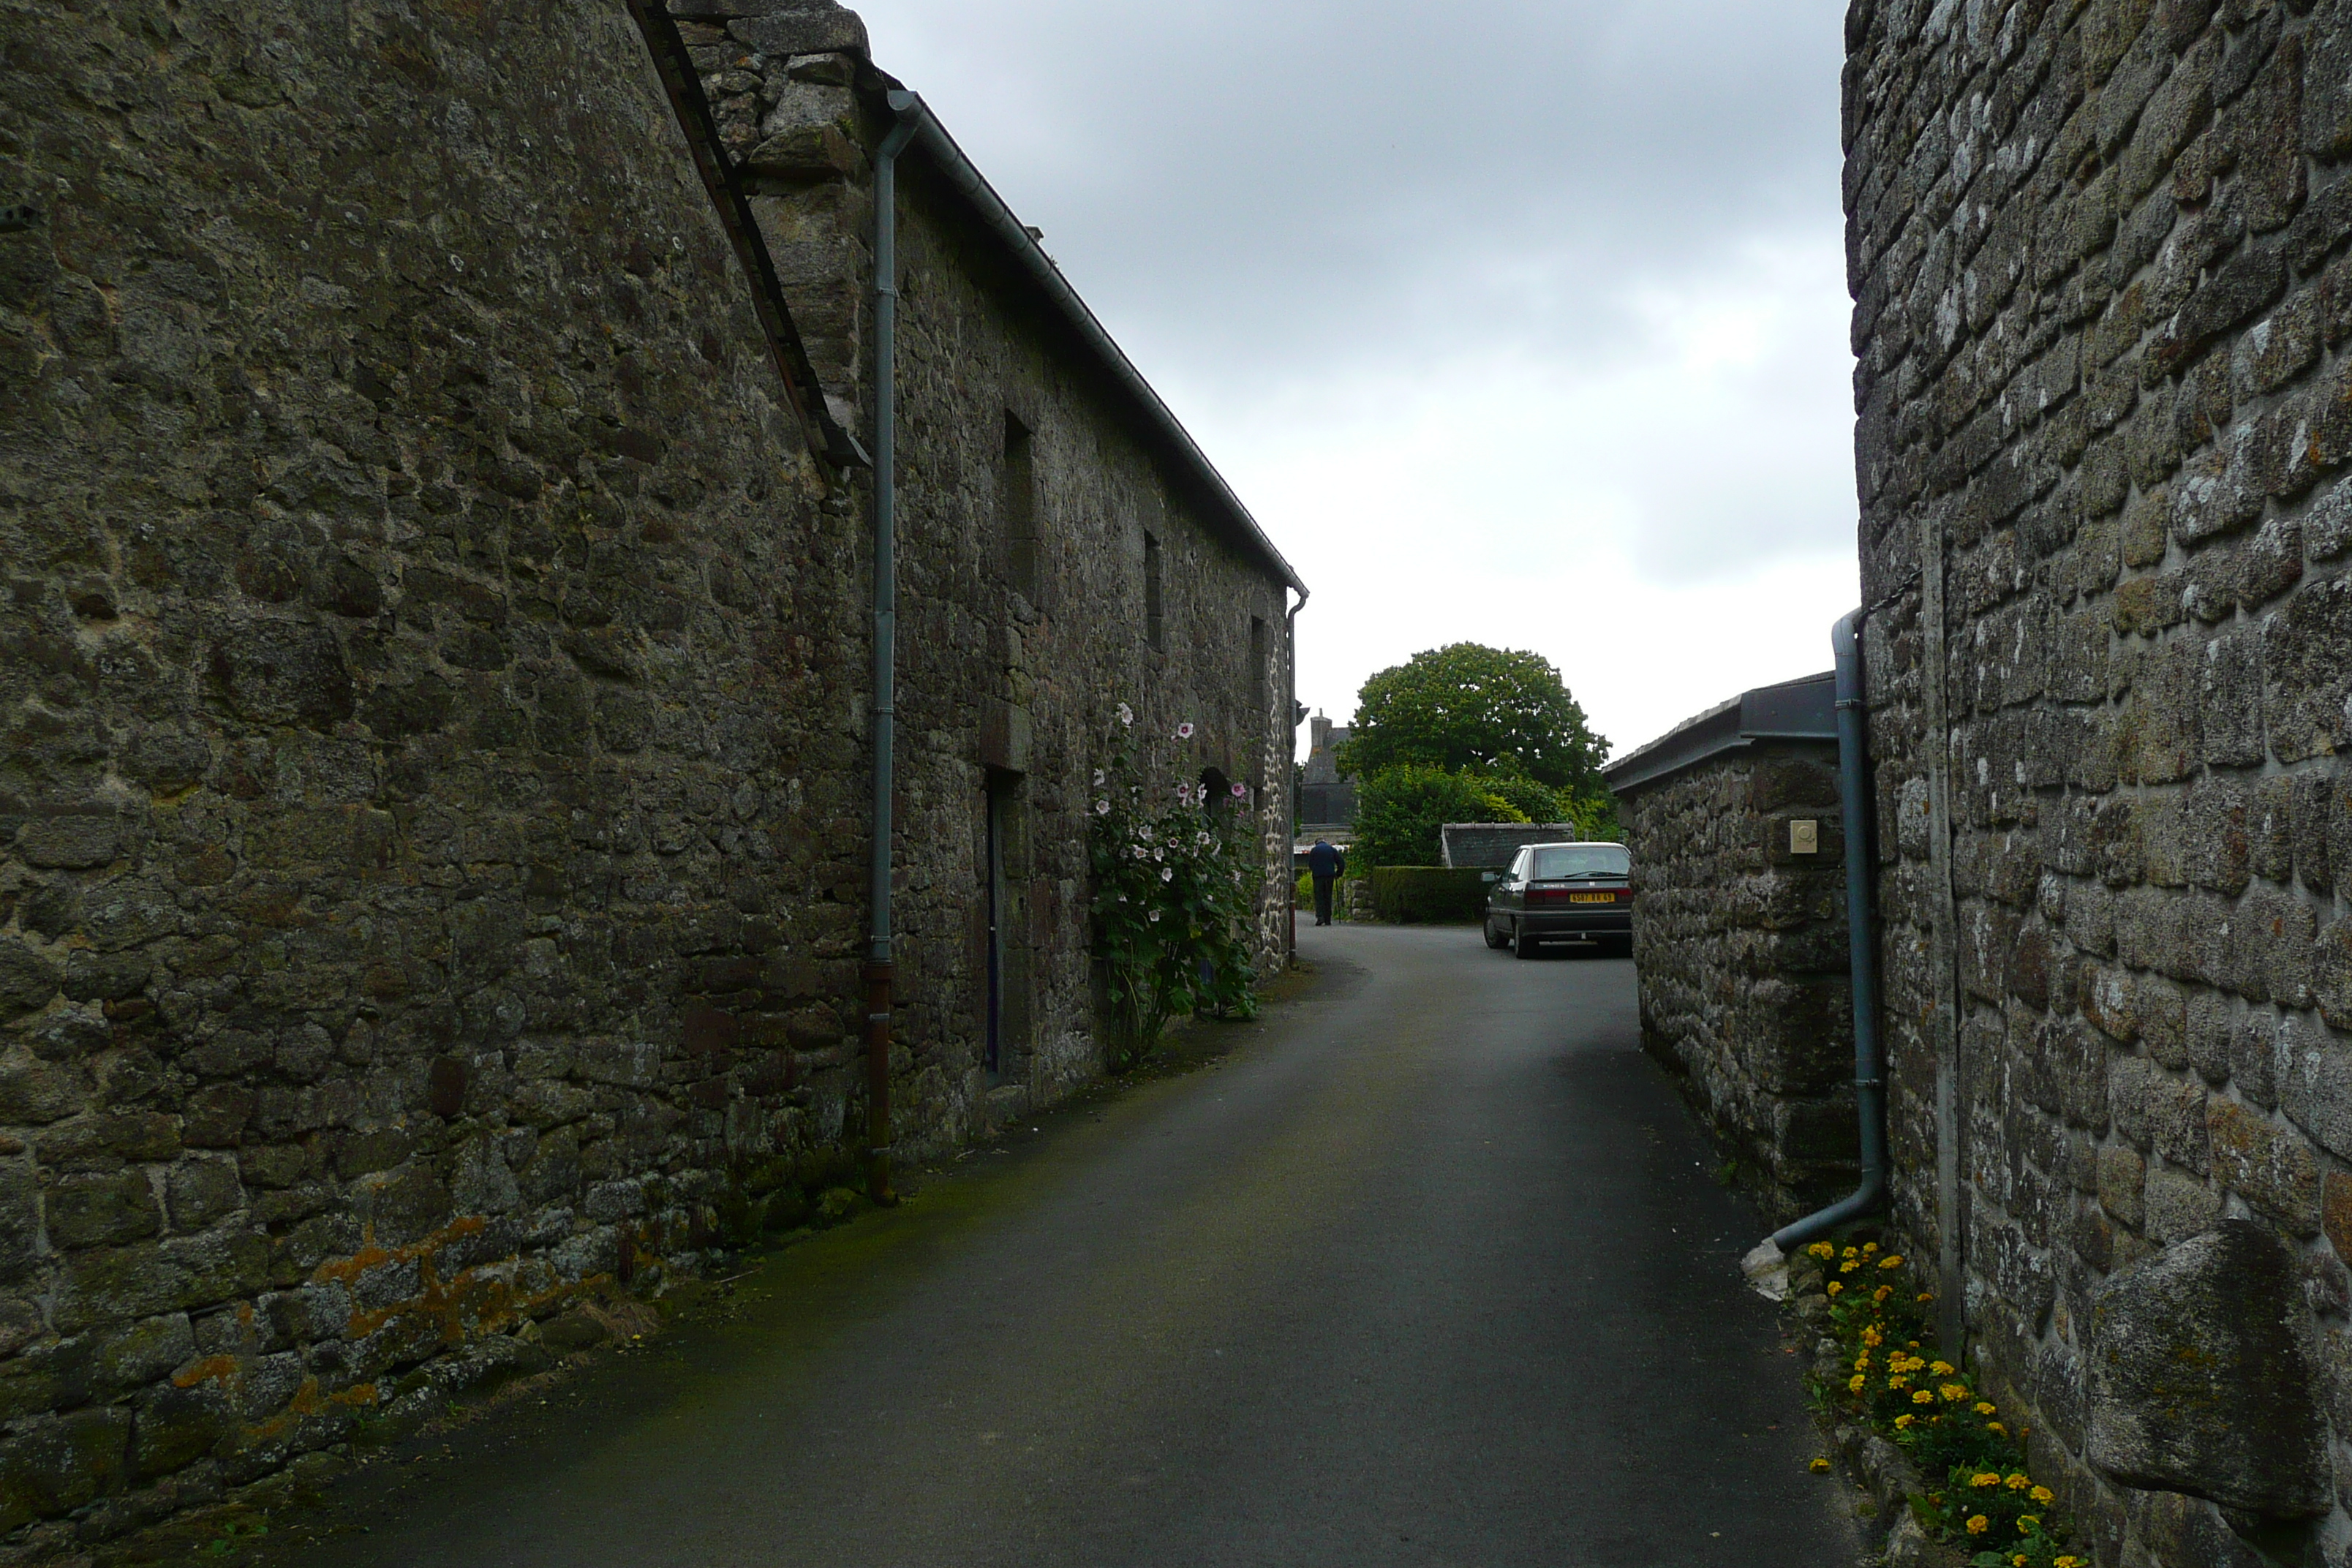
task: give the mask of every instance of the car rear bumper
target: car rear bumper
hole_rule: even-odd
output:
[[[1632,910],[1630,906],[1526,911],[1517,917],[1517,930],[1540,937],[1589,937],[1605,935],[1630,935],[1632,929]]]

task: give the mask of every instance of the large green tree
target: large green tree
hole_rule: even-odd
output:
[[[1339,759],[1342,770],[1368,777],[1394,767],[1411,765],[1497,776],[1520,775],[1581,797],[1605,793],[1599,774],[1607,743],[1592,732],[1556,667],[1538,654],[1461,643],[1416,654],[1409,662],[1374,674],[1361,689],[1350,740]]]

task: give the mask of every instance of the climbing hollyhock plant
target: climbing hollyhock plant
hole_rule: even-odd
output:
[[[1196,730],[1186,721],[1164,742],[1144,746],[1130,707],[1121,702],[1104,743],[1104,764],[1094,773],[1090,841],[1097,956],[1106,968],[1112,1015],[1111,1060],[1115,1068],[1131,1066],[1151,1053],[1170,1019],[1192,1012],[1244,1016],[1255,1014],[1251,933],[1258,880],[1254,826],[1246,789],[1236,784],[1219,793],[1183,776]]]

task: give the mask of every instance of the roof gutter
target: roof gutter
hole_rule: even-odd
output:
[[[887,103],[898,125],[913,124],[912,146],[926,157],[1049,300],[1065,321],[1145,415],[1159,435],[1180,453],[1193,474],[1242,529],[1249,544],[1271,564],[1288,586],[1305,595],[1305,584],[1187,431],[1112,338],[1029,231],[972,163],[916,93],[896,89],[887,93]]]

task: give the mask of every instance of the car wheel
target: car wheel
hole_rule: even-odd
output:
[[[1485,921],[1484,935],[1486,944],[1489,949],[1499,950],[1509,945],[1508,937],[1498,931],[1491,917]]]
[[[1514,947],[1516,956],[1522,960],[1532,960],[1538,956],[1539,949],[1538,940],[1523,927],[1515,933]]]

